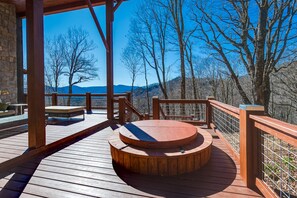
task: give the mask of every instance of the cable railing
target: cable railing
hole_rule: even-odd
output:
[[[158,97],[154,97],[153,100],[153,119],[175,120],[181,121],[189,123],[196,125],[202,125],[207,124],[206,118],[207,110],[207,100],[179,100],[173,99],[159,99]]]
[[[45,94],[45,106],[84,106],[88,112],[91,112],[93,108],[94,109],[106,110],[107,108],[107,94],[95,94],[91,93],[81,94],[63,94],[53,93],[51,94]],[[118,109],[118,98],[122,96],[127,98],[130,102],[131,96],[130,92],[126,93],[114,94],[114,109]]]
[[[212,125],[211,125],[217,132],[222,137],[226,140],[226,142],[229,146],[234,152],[237,158],[239,158],[240,148],[240,143],[239,114],[239,109],[229,105],[213,100],[209,100],[209,102],[211,110],[211,119]]]
[[[259,146],[255,146],[255,152],[258,157],[256,159],[258,164],[257,169],[256,185],[262,192],[265,196],[269,196],[289,198],[297,197],[297,126],[286,123],[266,116],[259,116],[251,115],[250,117],[253,121],[253,126],[255,129]]]

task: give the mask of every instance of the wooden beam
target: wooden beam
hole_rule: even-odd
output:
[[[92,4],[90,0],[85,0],[87,4],[91,14],[98,30],[103,43],[106,49],[106,51],[109,51],[109,48],[103,32],[97,17],[93,8]]]
[[[46,142],[45,137],[45,109],[44,86],[44,42],[43,19],[43,0],[26,0],[27,31],[27,54],[28,76],[28,135],[29,135],[28,139],[30,148],[37,148],[45,145]]]
[[[258,156],[259,152],[258,151],[261,147],[260,140],[261,142],[261,137],[259,137],[260,133],[259,134],[254,126],[253,121],[250,117],[250,115],[264,115],[264,107],[255,105],[240,105],[240,175],[242,176],[243,180],[249,188],[255,188],[255,180],[258,175],[259,165],[260,156]]]
[[[159,100],[158,96],[153,96],[152,100],[153,112],[153,119],[159,120],[160,118],[160,107]]]
[[[116,5],[114,7],[113,12],[114,12],[118,9],[121,4],[122,4],[123,0],[118,0]]]
[[[45,1],[44,4],[44,15],[47,15],[60,13],[65,12],[82,9],[88,7],[85,2],[86,1],[78,0],[76,1],[68,2],[67,4],[67,1]],[[23,18],[27,17],[26,16],[25,9],[22,5],[17,4],[16,8],[17,10],[17,16]],[[92,0],[92,5],[95,6],[100,6],[105,4],[105,0]]]
[[[110,121],[114,119],[114,97],[113,78],[113,26],[114,14],[113,10],[114,6],[113,0],[106,0],[106,39],[108,46],[109,51],[106,52],[106,63],[107,69],[106,67],[107,73],[107,117]]]

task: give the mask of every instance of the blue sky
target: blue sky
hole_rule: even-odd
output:
[[[86,30],[90,33],[90,37],[95,43],[97,47],[94,51],[94,54],[98,61],[95,66],[99,68],[99,78],[89,82],[79,84],[79,86],[99,86],[106,85],[106,74],[105,49],[93,20],[90,13],[88,9],[80,10],[45,16],[44,21],[44,33],[45,39],[61,33],[65,33],[69,27],[81,27]],[[134,16],[138,5],[143,0],[132,0],[122,3],[118,9],[115,14],[114,27],[114,85],[120,84],[131,85],[131,80],[127,71],[123,65],[121,61],[121,53],[127,42],[126,36],[129,30],[130,19]],[[100,7],[95,7],[95,11],[100,22],[102,28],[105,33],[105,6],[98,6]],[[26,53],[26,41],[25,43],[26,34],[25,19],[23,22],[24,50],[25,55]],[[143,86],[144,84],[143,77],[140,75],[135,84],[137,86]],[[150,83],[155,83],[156,81],[155,75],[150,75]],[[63,86],[68,84],[61,82],[62,87]],[[26,57],[24,60],[24,65],[26,65]]]

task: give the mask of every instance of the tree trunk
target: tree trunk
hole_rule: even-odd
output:
[[[71,106],[71,99],[72,89],[72,85],[69,85],[69,90],[68,88],[69,91],[67,92],[71,95],[69,97],[68,95],[67,106]]]
[[[147,105],[148,114],[150,114],[150,108],[149,93],[148,84],[147,71],[146,62],[144,58],[143,57],[144,71],[146,86],[146,91]]]
[[[267,77],[266,75],[262,81],[259,80],[255,82],[254,90],[255,94],[255,104],[259,105],[263,105],[264,107],[265,114],[268,114],[269,104],[271,92],[270,82],[270,78],[268,74]]]

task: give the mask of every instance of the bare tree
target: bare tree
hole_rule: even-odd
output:
[[[144,51],[142,47],[141,50],[141,58],[143,62],[143,69],[146,85],[146,95],[147,107],[147,111],[149,115],[150,113],[150,103],[149,90],[148,75],[148,70],[146,61]]]
[[[169,70],[169,66],[166,62],[166,56],[168,51],[167,40],[166,41],[167,35],[168,21],[169,13],[156,4],[156,2],[152,0],[145,1],[138,9],[137,16],[134,20],[132,20],[130,28],[130,38],[138,47],[138,51],[142,52],[143,58],[149,67],[154,70],[157,77],[159,86],[164,96],[164,98],[168,98],[168,93],[166,81],[167,80],[166,76]]]
[[[271,97],[270,106],[271,104],[270,112],[272,116],[278,119],[288,122],[296,124],[297,122],[297,113],[296,115],[297,107],[297,85],[296,81],[297,77],[297,62],[293,62],[288,68],[284,69],[279,72],[273,74],[271,78],[272,79],[271,84],[271,91],[272,89]]]
[[[194,99],[198,99],[198,92],[196,79],[194,66],[193,59],[193,42],[189,42],[191,41],[187,42],[185,53],[186,57],[186,59],[188,63],[190,70],[192,85]]]
[[[64,36],[60,35],[52,38],[47,41],[46,48],[47,55],[45,71],[45,78],[49,86],[54,92],[58,92],[58,88],[60,83],[60,79],[64,72],[65,64],[64,54],[63,51],[65,42],[63,37]]]
[[[139,53],[132,43],[131,44],[131,40],[123,51],[122,54],[122,61],[126,68],[129,72],[130,77],[132,82],[131,85],[131,92],[133,96],[134,90],[134,84],[137,77],[140,73],[141,69],[141,63],[140,65],[141,57]]]
[[[65,42],[65,46],[63,50],[65,61],[65,74],[68,78],[69,92],[71,95],[72,91],[73,85],[91,80],[98,76],[97,72],[97,68],[95,68],[95,63],[96,61],[93,54],[90,53],[96,48],[94,42],[89,40],[89,33],[84,30],[80,28],[70,28],[67,33],[64,37]],[[70,104],[70,100],[68,100],[68,105]]]
[[[184,37],[185,37],[185,31],[184,16],[183,12],[184,6],[184,0],[158,0],[158,3],[163,7],[169,12],[171,16],[170,18],[171,26],[173,29],[176,35],[178,45],[180,62],[180,72],[181,76],[180,93],[181,93],[180,98],[185,100],[186,96],[186,80],[185,59],[185,53],[186,45]]]
[[[268,0],[258,0],[248,1],[244,0],[236,1],[229,1],[221,0],[217,1],[193,0],[195,4],[193,12],[194,17],[194,21],[199,27],[199,34],[198,38],[206,43],[208,47],[216,53],[219,61],[225,64],[228,69],[232,79],[235,84],[244,103],[251,103],[251,101],[260,105],[264,105],[266,113],[268,111],[269,101],[271,92],[270,83],[270,74],[281,69],[280,65],[286,62],[290,62],[295,59],[295,53],[292,49],[297,38],[296,33],[296,10],[297,12],[296,0],[284,0],[280,1]],[[236,55],[241,58],[241,63],[245,68],[250,78],[252,88],[252,100],[248,96],[241,84],[238,77],[234,71],[230,56],[231,54]]]

